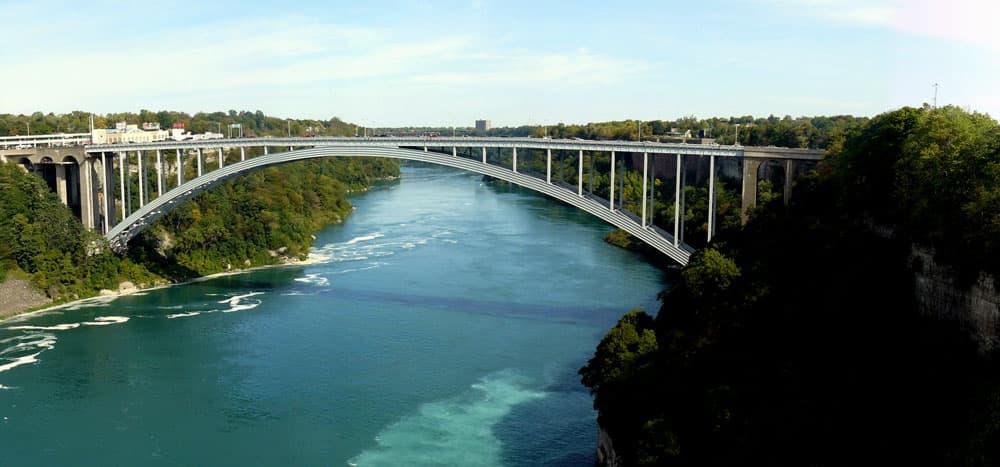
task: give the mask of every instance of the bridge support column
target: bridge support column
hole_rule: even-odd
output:
[[[56,191],[61,202],[66,206],[68,206],[67,178],[65,165],[58,163],[55,165],[56,185]]]
[[[108,233],[110,221],[109,218],[114,211],[113,206],[113,192],[109,188],[109,180],[113,180],[113,168],[107,164],[107,154],[102,151],[101,156],[102,165],[101,163],[102,179],[101,190],[98,196],[99,200],[103,200],[100,207],[102,211],[101,216],[103,219],[103,233]]]
[[[96,218],[95,207],[98,204],[95,202],[96,194],[93,176],[93,172],[94,168],[92,160],[84,154],[84,158],[80,163],[80,191],[81,213],[81,221],[85,228],[93,231],[96,227]]]
[[[682,202],[681,202],[683,194],[682,189],[682,185],[684,173],[683,168],[683,156],[677,153],[676,158],[675,192],[674,221],[674,246],[679,248],[682,229],[681,223],[683,218],[681,214],[682,212]]]
[[[596,154],[592,152],[590,158],[589,177],[588,192],[593,194],[594,169],[594,161]]]
[[[648,210],[649,214],[649,226],[654,226],[655,199],[655,155],[654,157],[653,167],[650,170],[650,174],[649,181],[650,185],[649,192],[649,206]]]
[[[201,177],[203,173],[203,151],[200,147],[197,150],[197,177]]]
[[[625,193],[624,186],[624,181],[626,177],[627,172],[626,165],[624,159],[621,162],[621,175],[619,178],[619,187],[618,191],[619,193],[618,206],[619,210],[624,210],[624,197]]]
[[[647,203],[646,199],[648,172],[648,153],[644,152],[643,155],[643,176],[641,198],[641,207],[642,211],[641,220],[641,225],[644,229],[646,227],[647,211]]]
[[[163,192],[163,186],[164,180],[163,175],[163,171],[162,150],[156,150],[156,163],[157,185],[157,197],[162,196]]]
[[[616,160],[615,151],[611,151],[610,168],[609,200],[609,209],[614,212],[615,186],[615,178]]]
[[[785,175],[784,188],[783,195],[784,193],[783,201],[786,206],[789,204],[790,199],[792,195],[793,180],[794,161],[790,159],[785,161]]]
[[[264,148],[264,154],[265,156],[269,154],[268,147],[266,146],[262,147]]]
[[[485,164],[487,164],[487,154],[486,147],[483,147],[482,150],[482,162]]]
[[[714,233],[715,227],[715,155],[710,156],[709,185],[708,210],[708,217],[707,240],[710,243]]]
[[[183,172],[184,170],[184,166],[181,153],[181,149],[176,150],[177,169],[177,173],[178,187],[184,183],[184,176]]]
[[[552,158],[551,149],[547,149],[547,163],[546,180],[548,184],[551,184],[551,166]]]
[[[517,165],[517,149],[515,146],[513,149],[513,154],[512,171],[516,173],[518,172]]]
[[[578,167],[578,196],[583,197],[582,191],[583,183],[583,150],[579,150]]]
[[[219,147],[218,152],[219,162],[218,160],[219,169],[222,169],[224,166],[224,155],[223,148]]]
[[[138,184],[139,190],[139,202],[140,210],[146,202],[145,165],[143,160],[145,155],[144,151],[137,151],[138,174],[139,178]]]
[[[240,159],[241,161],[245,161],[245,147],[240,146]]]
[[[113,152],[105,167],[106,173],[105,172],[106,184],[104,185],[105,197],[105,233],[110,230],[110,223],[117,223],[116,202],[114,196],[114,186],[115,181],[114,162],[115,157]]]
[[[452,153],[453,157],[457,157],[457,147],[454,147],[453,145],[453,149]]]
[[[751,159],[743,158],[744,168],[743,175],[741,208],[742,212],[742,223],[745,224],[748,220],[749,210],[756,206],[758,174],[759,168],[763,161],[756,159]]]
[[[130,204],[130,200],[126,193],[126,179],[127,153],[119,153],[120,160],[119,161],[119,166],[120,176],[119,178],[122,209],[121,220],[127,217]]]

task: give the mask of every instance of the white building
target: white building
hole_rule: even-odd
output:
[[[119,121],[114,129],[93,129],[91,137],[93,144],[116,144],[139,143],[146,143],[166,140],[168,137],[168,131],[159,129],[148,131],[140,129],[137,125]]]
[[[148,130],[140,129],[138,125],[124,122],[117,122],[114,129],[94,129],[91,136],[93,144],[112,144],[149,143],[171,139],[176,141],[191,140],[214,139],[223,138],[224,134],[208,132],[201,134],[188,133],[182,128],[173,128],[169,130],[159,129],[159,124],[142,124]]]

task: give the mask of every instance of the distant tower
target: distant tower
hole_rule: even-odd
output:
[[[491,130],[491,120],[475,120],[475,127],[477,132],[483,132]]]

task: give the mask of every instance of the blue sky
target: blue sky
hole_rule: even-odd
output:
[[[261,110],[274,116],[328,119],[335,116],[368,126],[436,125],[470,126],[476,118],[489,118],[497,125],[569,123],[626,119],[671,119],[683,116],[876,114],[899,107],[933,101],[935,81],[939,86],[938,101],[1000,116],[1000,34],[991,22],[1000,16],[1000,2],[989,0],[753,0],[574,2],[476,0],[441,2],[411,0],[255,2],[0,2],[0,17],[4,17],[0,113],[91,111],[99,113],[148,110],[210,111]]]

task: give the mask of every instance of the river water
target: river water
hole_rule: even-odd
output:
[[[665,285],[661,272],[636,256],[601,241],[609,227],[586,214],[521,189],[484,184],[479,176],[442,168],[404,167],[402,178],[351,198],[357,209],[344,224],[325,229],[313,244],[313,264],[258,270],[106,300],[97,300],[0,323],[0,465],[478,465],[592,465],[596,443],[596,415],[576,373],[604,334],[626,310],[637,307],[656,309],[656,295]]]

